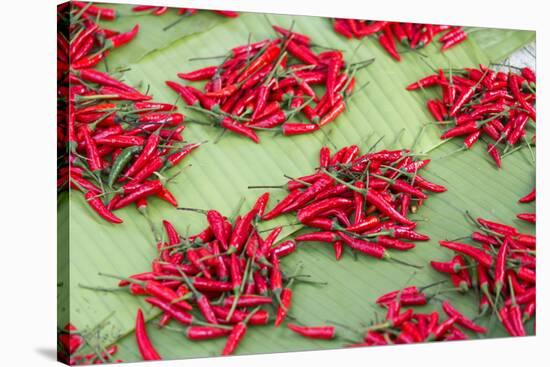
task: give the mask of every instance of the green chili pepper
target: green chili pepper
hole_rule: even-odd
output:
[[[116,159],[112,166],[108,179],[108,186],[112,187],[114,183],[118,178],[127,164],[128,164],[133,157],[135,153],[139,152],[143,148],[140,146],[132,146],[124,149]]]

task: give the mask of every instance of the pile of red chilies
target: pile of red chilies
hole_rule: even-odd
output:
[[[98,19],[110,21],[114,20],[118,17],[116,10],[109,8],[97,6],[90,3],[78,1],[71,1],[71,4],[76,8],[80,10],[85,16],[94,19],[100,18]]]
[[[354,38],[360,39],[366,36],[370,36],[375,35],[378,39],[379,43],[391,57],[398,61],[402,60],[401,59],[396,43],[400,44],[411,49],[418,49],[424,47],[430,43],[438,34],[443,33],[438,40],[441,44],[441,50],[442,52],[462,42],[467,39],[467,33],[460,27],[455,27],[447,25],[441,25],[376,21],[370,21],[351,19],[335,19],[333,22],[333,27],[336,32],[349,39]]]
[[[295,241],[302,242],[313,241],[333,244],[336,259],[341,258],[345,245],[351,249],[379,259],[395,260],[387,250],[392,249],[405,251],[414,248],[415,244],[409,241],[429,241],[428,236],[415,232],[416,223],[407,217],[410,212],[414,213],[427,197],[426,192],[440,193],[446,191],[445,187],[432,183],[418,174],[431,160],[420,160],[408,150],[385,150],[361,154],[356,144],[342,149],[332,154],[326,146],[320,150],[319,167],[315,173],[290,180],[284,187],[290,193],[262,217],[265,221],[287,213],[295,213],[299,222],[318,231],[297,236]],[[262,186],[252,186],[249,188],[262,188]]]
[[[415,293],[418,289],[412,286],[399,291],[393,291],[377,299],[377,303],[387,308],[385,320],[370,326],[364,334],[363,341],[351,346],[371,346],[395,344],[408,344],[433,341],[443,341],[466,340],[470,337],[463,331],[468,331],[478,334],[482,334],[487,332],[486,328],[477,324],[459,311],[447,300],[442,303],[443,314],[436,311],[429,313],[420,313],[411,308],[402,312],[401,307],[406,305],[415,306],[424,304],[421,292]],[[414,296],[418,299],[413,301]]]
[[[211,66],[190,72],[177,74],[180,78],[189,81],[207,81],[203,92],[191,86],[185,86],[172,81],[166,81],[167,85],[177,92],[190,108],[201,111],[213,121],[204,124],[214,125],[246,137],[258,143],[257,130],[280,131],[284,136],[311,133],[335,120],[346,108],[346,100],[353,92],[355,85],[355,73],[360,69],[370,64],[373,60],[346,65],[341,51],[333,50],[315,53],[310,37],[274,25],[274,28],[281,37],[266,40],[233,48],[222,64],[217,66]],[[325,85],[324,95],[318,96],[313,86]],[[305,123],[294,120],[300,112],[308,119]]]
[[[521,213],[517,215],[517,218],[531,223],[536,223],[536,213],[532,212],[528,213]],[[521,203],[528,203],[532,202],[536,200],[536,190],[534,187],[533,189],[530,193],[519,199],[520,204]]]
[[[164,326],[171,320],[186,326],[185,335],[191,340],[202,340],[227,337],[227,343],[221,355],[231,354],[245,335],[248,325],[266,325],[272,321],[277,327],[283,322],[291,306],[292,298],[291,285],[305,275],[289,275],[282,272],[279,259],[292,253],[296,248],[296,243],[289,240],[277,243],[282,227],[274,228],[264,239],[256,229],[256,222],[262,218],[270,195],[266,193],[259,197],[251,210],[231,221],[215,210],[205,211],[208,226],[201,232],[190,236],[181,236],[170,222],[163,221],[167,241],[158,243],[159,257],[153,260],[151,271],[133,275],[120,281],[119,286],[128,288],[131,294],[146,297],[145,301],[163,313],[158,325]],[[148,340],[142,317],[138,313],[136,333],[138,345],[144,359],[158,355]],[[270,308],[275,312],[270,314]]]
[[[377,304],[387,309],[384,320],[374,322],[364,330],[360,330],[342,325],[342,330],[334,326],[306,326],[291,324],[286,325],[290,330],[297,334],[307,338],[318,339],[333,339],[339,337],[346,337],[344,334],[350,331],[362,337],[362,341],[347,346],[351,347],[374,346],[397,344],[407,344],[434,341],[468,340],[468,335],[462,330],[482,334],[487,332],[486,328],[477,324],[459,311],[447,300],[442,302],[442,310],[447,319],[441,320],[442,314],[437,311],[426,314],[417,312],[413,309],[402,310],[403,306],[421,306],[426,304],[431,296],[427,296],[422,289],[415,286],[410,286],[403,289],[387,293],[377,299]]]
[[[123,222],[112,211],[136,203],[139,208],[146,207],[148,197],[155,196],[177,207],[177,201],[164,185],[167,181],[161,173],[177,164],[200,144],[186,144],[181,134],[184,128],[182,114],[173,112],[177,108],[173,105],[151,101],[151,96],[145,95],[134,88],[108,74],[91,68],[96,62],[88,62],[116,47],[126,44],[136,36],[138,27],[126,33],[112,34],[101,28],[86,16],[82,15],[79,22],[72,22],[68,41],[62,34],[58,34],[58,42],[66,47],[60,47],[61,61],[65,68],[60,75],[63,84],[71,86],[60,88],[63,107],[61,114],[67,113],[67,136],[61,136],[68,152],[68,163],[58,171],[58,188],[70,187],[83,192],[90,207],[106,220],[113,223]]]
[[[457,253],[451,260],[446,262],[432,261],[431,265],[436,271],[447,274],[455,287],[464,291],[471,289],[479,291],[480,297],[479,302],[480,314],[482,315],[492,308],[508,333],[512,336],[526,336],[524,323],[535,316],[536,308],[536,236],[520,233],[514,227],[507,225],[478,218],[476,222],[480,230],[472,233],[471,238],[475,245],[449,241],[439,241],[440,245]]]
[[[58,360],[69,365],[85,365],[109,363],[122,363],[122,360],[113,360],[113,355],[117,353],[118,347],[114,345],[96,352],[83,355],[79,354],[75,354],[86,344],[84,337],[79,334],[76,327],[69,322],[58,334]]]
[[[132,8],[132,12],[149,12],[153,15],[158,16],[165,14],[170,8],[169,7],[146,5],[139,5]],[[200,9],[188,8],[178,8],[177,11],[178,15],[185,16],[190,16],[196,14]],[[215,13],[222,16],[231,18],[238,17],[240,13],[233,11],[211,10]]]
[[[119,36],[118,32],[99,27],[94,21],[97,17],[106,20],[116,19],[115,13],[112,9],[102,8],[80,2],[59,4],[57,11],[58,32],[57,37],[57,68],[58,100],[57,131],[58,167],[68,166],[68,123],[67,118],[69,109],[68,104],[70,78],[69,73],[70,67],[78,69],[92,67],[97,64],[108,54],[109,50],[122,45],[123,41],[137,34],[137,26],[125,36]],[[58,187],[67,182],[66,172],[59,178]],[[76,26],[71,23],[71,17],[80,25]],[[70,9],[71,3],[75,7]],[[115,37],[110,41],[106,40]]]
[[[499,169],[502,163],[501,152],[505,153],[525,139],[526,130],[529,120],[536,123],[536,111],[534,106],[536,101],[536,78],[534,72],[528,67],[521,69],[521,75],[513,72],[494,71],[481,65],[479,68],[467,68],[462,70],[452,69],[446,73],[441,69],[437,72],[407,86],[408,91],[433,87],[440,87],[441,97],[429,100],[427,104],[427,108],[440,125],[446,128],[448,124],[455,125],[448,129],[441,135],[441,139],[450,139],[456,137],[464,138],[464,149],[470,149],[483,135],[494,142],[487,143],[487,151]]]

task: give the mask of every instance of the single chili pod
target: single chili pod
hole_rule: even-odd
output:
[[[303,336],[307,338],[318,339],[325,339],[329,340],[334,338],[336,330],[333,326],[301,326],[289,323],[287,326],[289,329],[299,335]]]
[[[135,331],[136,339],[139,351],[143,359],[147,361],[150,360],[160,360],[162,359],[152,344],[147,334],[144,318],[141,309],[138,309],[136,319]]]
[[[193,340],[207,340],[216,339],[225,336],[229,335],[233,329],[219,328],[212,327],[206,326],[191,326],[186,329],[185,335],[188,339]]]
[[[123,222],[122,220],[115,215],[103,204],[102,200],[98,197],[96,192],[92,191],[85,192],[85,196],[86,201],[94,211],[106,220],[112,223],[119,224]]]
[[[493,262],[493,258],[488,253],[483,250],[474,247],[469,245],[456,242],[446,241],[439,241],[440,245],[447,248],[470,257],[475,260],[487,267],[491,267]]]

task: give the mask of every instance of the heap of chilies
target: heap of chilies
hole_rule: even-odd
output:
[[[465,292],[469,290],[476,291],[479,295],[479,309],[481,316],[493,308],[498,318],[508,333],[512,336],[522,336],[526,335],[524,323],[535,316],[536,308],[536,236],[520,233],[515,227],[479,218],[475,221],[479,229],[471,235],[472,244],[449,241],[439,241],[440,245],[453,251],[455,255],[451,260],[444,262],[432,261],[431,265],[436,271],[447,274],[455,287]]]
[[[435,73],[419,80],[406,87],[408,91],[434,87],[438,87],[441,97],[427,100],[427,108],[431,114],[446,131],[441,135],[441,139],[449,139],[457,137],[464,139],[464,150],[469,149],[480,139],[487,138],[487,151],[499,169],[502,163],[502,154],[524,141],[528,146],[529,142],[525,136],[529,121],[536,122],[536,78],[534,72],[528,67],[523,68],[520,73],[496,71],[481,65],[479,68],[451,69],[446,72],[440,69]]]
[[[162,15],[168,12],[170,8],[161,6],[145,5],[139,5],[132,8],[132,12],[148,12],[153,15],[158,16]],[[178,15],[185,16],[191,16],[197,13],[200,9],[188,8],[178,8],[177,11]],[[234,11],[212,10],[212,12],[222,16],[231,18],[238,17],[239,13]]]
[[[532,212],[528,212],[530,213],[521,213],[517,215],[517,218],[531,223],[536,223],[536,213]],[[532,202],[536,200],[536,190],[534,187],[533,189],[530,193],[519,199],[519,203],[528,203]]]
[[[146,208],[148,197],[155,196],[177,207],[177,200],[165,186],[167,180],[162,173],[180,162],[200,144],[187,144],[182,137],[184,115],[174,112],[177,106],[151,101],[152,97],[144,94],[111,75],[92,68],[108,51],[130,42],[137,34],[138,26],[125,33],[114,33],[98,26],[87,15],[74,9],[73,20],[66,35],[58,33],[58,41],[60,45],[59,64],[63,67],[58,76],[62,84],[60,91],[61,115],[67,114],[65,123],[67,135],[60,135],[59,146],[64,146],[68,154],[58,172],[58,188],[62,189],[68,186],[83,193],[88,204],[99,216],[112,223],[123,222],[112,211],[135,203],[139,209]]]
[[[92,3],[83,2],[79,1],[71,1],[71,3],[75,8],[79,9],[81,13],[87,17],[94,19],[98,18],[102,20],[110,21],[114,20],[118,17],[117,13],[115,9],[93,5]]]
[[[420,313],[411,308],[404,310],[404,306],[421,306],[427,303],[429,298],[436,295],[426,296],[419,287],[411,286],[400,290],[390,292],[377,299],[377,304],[387,309],[384,320],[374,322],[364,330],[360,330],[343,325],[339,327],[330,325],[314,326],[299,325],[288,323],[287,328],[296,334],[306,338],[331,340],[339,337],[349,339],[347,334],[351,333],[361,336],[362,341],[347,346],[351,347],[376,346],[398,344],[408,344],[424,342],[437,341],[468,340],[469,338],[465,331],[478,334],[483,334],[487,332],[486,328],[477,324],[459,311],[447,300],[442,302],[443,313],[436,311],[429,313]]]
[[[386,250],[391,249],[405,251],[415,247],[414,241],[429,241],[429,236],[415,232],[416,223],[408,217],[409,213],[414,213],[427,197],[428,192],[440,193],[446,191],[445,187],[431,182],[419,175],[420,170],[431,161],[427,159],[421,160],[408,150],[385,150],[361,154],[360,150],[355,144],[341,149],[332,155],[328,147],[321,148],[319,158],[319,168],[312,174],[292,179],[283,187],[289,192],[278,204],[263,216],[264,221],[292,212],[302,224],[317,231],[296,236],[296,242],[320,242],[333,244],[336,260],[341,258],[344,247],[380,259],[398,261]]]
[[[351,19],[335,19],[333,22],[333,30],[349,39],[354,38],[360,39],[367,36],[373,36],[377,37],[379,43],[389,55],[397,61],[401,60],[397,44],[410,49],[418,49],[427,46],[434,38],[439,37],[437,41],[441,43],[441,50],[442,52],[462,42],[467,39],[467,33],[460,27],[455,27],[447,25],[441,25],[376,21],[371,21]]]
[[[423,291],[434,284],[420,288],[413,286],[409,286],[400,290],[391,291],[379,297],[376,301],[378,305],[387,309],[384,320],[375,320],[365,330],[360,330],[343,325],[338,328],[330,325],[316,326],[307,326],[291,324],[286,325],[291,331],[306,338],[321,339],[332,339],[340,337],[345,337],[350,332],[362,336],[362,341],[348,346],[353,347],[390,345],[393,344],[408,344],[424,342],[437,341],[468,340],[469,338],[465,331],[478,334],[483,334],[487,332],[486,328],[477,324],[454,307],[448,299],[441,303],[443,312],[433,311],[429,313],[420,313],[412,308],[403,309],[408,306],[425,306],[429,300],[440,294],[436,293],[428,295]]]
[[[108,363],[121,363],[124,361],[117,359],[118,360],[113,359],[114,354],[116,354],[118,348],[115,344],[107,348],[98,348],[98,351],[87,354],[77,354],[87,343],[83,336],[78,331],[76,327],[69,322],[63,329],[58,332],[58,360],[69,365],[86,365]]]
[[[233,48],[225,59],[222,64],[184,73],[178,73],[179,77],[187,81],[206,81],[203,91],[171,81],[165,83],[178,93],[190,108],[201,111],[212,121],[202,123],[216,126],[246,137],[257,143],[260,139],[255,131],[264,130],[283,132],[284,136],[311,133],[323,127],[336,119],[346,108],[346,101],[353,92],[355,85],[355,75],[358,70],[370,64],[372,60],[363,61],[355,64],[345,64],[342,51],[332,50],[316,53],[310,37],[274,25],[275,30],[280,37],[240,46]],[[318,95],[315,86],[324,86],[324,94]],[[300,122],[297,118],[299,113],[304,115],[307,122]]]
[[[426,299],[417,287],[411,286],[398,291],[393,291],[378,298],[377,303],[387,309],[385,320],[371,325],[364,333],[362,342],[351,345],[356,347],[363,346],[373,346],[395,344],[409,344],[434,341],[446,341],[465,340],[469,339],[465,331],[477,334],[482,334],[487,332],[486,328],[477,324],[459,311],[448,300],[443,301],[441,305],[443,312],[434,311],[429,313],[421,313],[411,308],[403,310],[403,306],[420,306],[426,303]]]
[[[282,272],[279,260],[296,250],[296,243],[290,240],[278,242],[282,227],[277,227],[270,231],[264,239],[256,229],[256,223],[263,215],[270,195],[266,193],[259,197],[252,209],[232,220],[213,210],[204,211],[209,226],[198,234],[182,236],[170,222],[163,221],[167,241],[158,243],[159,256],[151,262],[151,271],[132,275],[120,281],[119,287],[127,287],[131,295],[144,296],[147,303],[163,312],[158,324],[161,328],[171,321],[186,326],[185,335],[192,341],[226,337],[227,341],[221,355],[232,354],[244,336],[249,325],[266,325],[273,322],[278,327],[285,319],[292,302],[292,284],[304,276],[297,273],[290,275]],[[161,359],[148,339],[141,309],[136,318],[136,339],[143,358],[147,360]]]

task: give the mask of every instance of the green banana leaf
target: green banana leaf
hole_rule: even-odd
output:
[[[483,29],[480,31],[471,32],[471,36],[492,62],[497,62],[502,60],[526,44],[535,40],[535,32],[531,31],[525,31],[505,29]]]
[[[170,9],[164,14],[160,16],[152,15],[151,11],[135,12],[131,10],[132,6],[121,4],[97,4],[115,9],[118,15],[116,21],[100,21],[99,24],[103,27],[121,32],[129,31],[138,23],[140,28],[136,39],[128,44],[113,51],[107,61],[109,68],[114,69],[132,64],[139,61],[148,54],[157,50],[161,50],[192,35],[204,32],[218,25],[231,20],[207,11],[200,11],[192,16],[179,16],[176,8]]]
[[[333,33],[330,20],[316,17],[250,14],[242,14],[240,18],[221,22],[206,32],[203,27],[177,40],[161,40],[144,36],[109,57],[109,65],[127,65],[131,68],[123,77],[134,84],[147,84],[156,101],[175,102],[176,95],[163,83],[167,80],[177,80],[176,73],[208,65],[208,61],[187,61],[191,58],[223,55],[229,48],[274,35],[268,22],[288,27],[294,21],[296,31],[311,35],[315,44],[342,49],[348,61],[354,55],[354,61],[375,58],[375,62],[357,75],[358,85],[369,84],[350,100],[347,111],[323,130],[309,135],[289,138],[271,133],[260,133],[261,145],[231,134],[225,134],[215,143],[220,134],[218,129],[189,122],[185,134],[187,141],[208,141],[170,174],[181,172],[170,186],[182,207],[214,209],[231,216],[244,198],[244,212],[263,191],[246,189],[250,185],[271,185],[285,183],[283,175],[296,176],[311,173],[317,164],[319,148],[324,144],[342,146],[357,144],[365,150],[381,138],[378,148],[408,148],[419,135],[415,151],[426,151],[440,142],[440,132],[425,108],[425,101],[433,95],[430,91],[407,92],[404,86],[432,72],[430,67],[461,68],[499,60],[534,39],[534,32],[499,30],[479,30],[463,44],[441,54],[435,44],[421,50],[426,58],[415,52],[404,53],[402,63],[394,62],[374,40],[347,40]],[[451,253],[438,245],[437,240],[468,236],[475,228],[464,219],[466,209],[474,215],[515,225],[524,232],[534,233],[534,228],[515,219],[517,212],[535,211],[533,204],[517,204],[517,199],[532,190],[535,180],[535,166],[528,148],[506,156],[501,170],[496,169],[481,143],[468,152],[454,153],[461,143],[452,141],[430,152],[432,162],[425,170],[425,177],[448,187],[448,192],[431,196],[413,217],[419,221],[418,230],[433,239],[397,256],[408,263],[425,265],[421,270],[360,256],[355,259],[348,253],[337,263],[331,247],[321,243],[301,245],[296,252],[281,261],[285,270],[291,272],[301,263],[311,278],[327,285],[295,284],[291,315],[304,324],[323,324],[329,320],[357,328],[384,314],[373,302],[381,294],[411,284],[426,285],[446,278],[426,266],[430,260],[447,260]],[[137,307],[141,307],[149,318],[156,313],[141,300],[124,292],[101,292],[84,289],[81,285],[114,288],[117,281],[97,274],[101,272],[124,276],[148,270],[157,249],[147,220],[132,207],[117,212],[125,222],[114,226],[101,220],[87,207],[81,194],[75,191],[60,198],[61,217],[71,221],[68,232],[60,238],[60,248],[68,245],[70,260],[61,256],[60,274],[69,274],[70,284],[61,284],[60,302],[70,306],[70,321],[81,329],[90,328],[110,316],[102,335],[102,344],[117,341],[120,349],[116,357],[128,361],[140,360],[132,332]],[[339,348],[348,343],[344,340],[318,341],[297,337],[284,327],[251,327],[236,354],[246,354]],[[190,342],[177,330],[159,330],[150,322],[149,333],[160,354],[167,359],[198,357],[219,355],[225,341]],[[205,225],[204,215],[176,210],[163,202],[152,199],[149,208],[151,220],[160,228],[162,218],[170,220],[181,233],[200,231]],[[476,297],[471,294],[445,294],[459,310],[472,317],[477,313]],[[161,21],[149,15],[120,21],[141,24],[143,34],[157,32]],[[496,319],[487,317],[478,321],[491,327],[487,338],[507,335]],[[291,216],[263,224],[264,228],[293,222]],[[272,190],[271,206],[286,194],[281,190]],[[194,114],[179,101],[178,106],[188,117]],[[424,310],[440,309],[435,301]],[[289,226],[284,234],[300,229]]]

